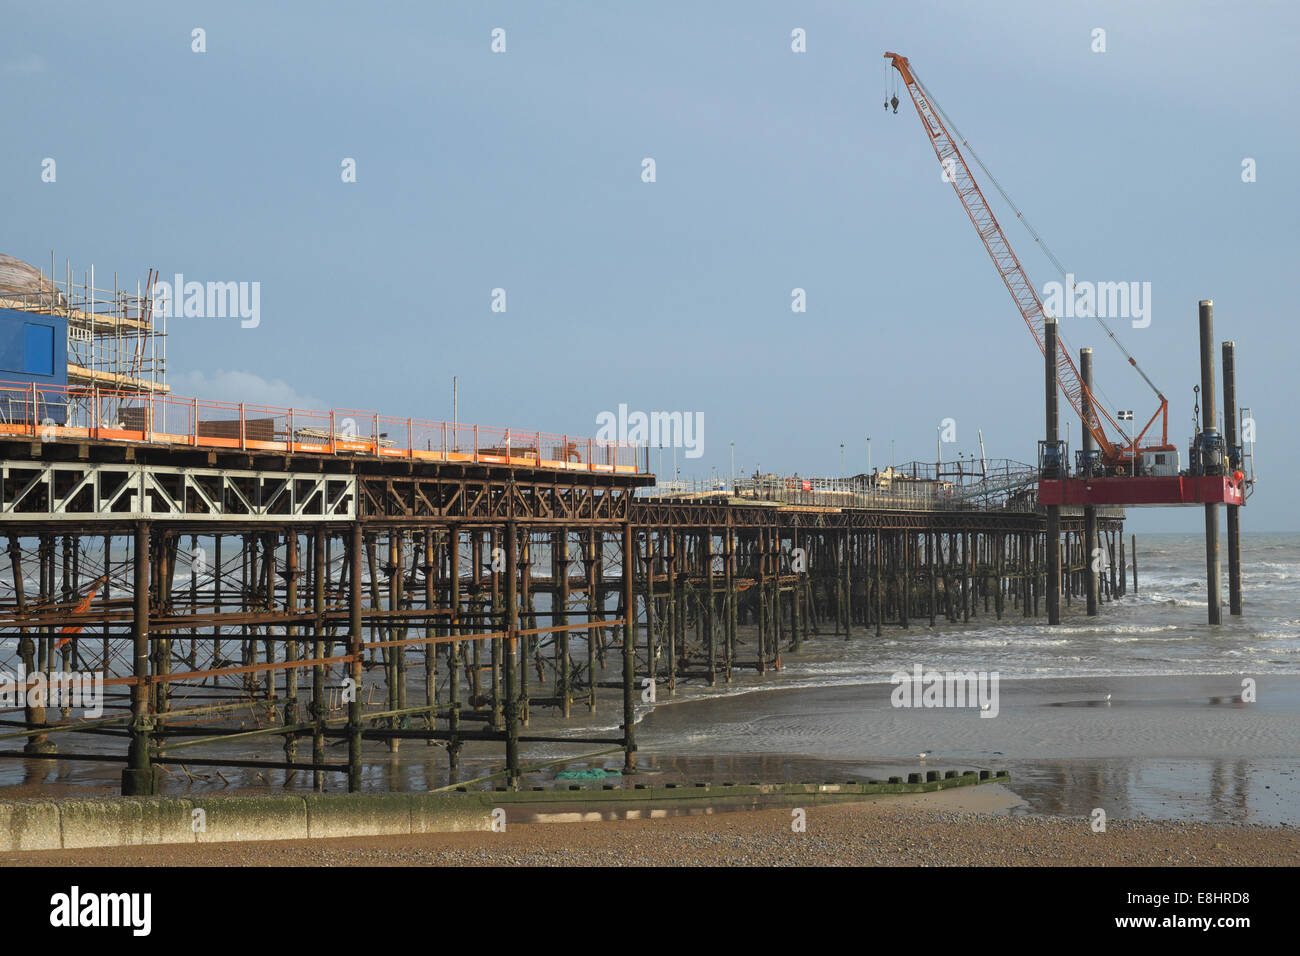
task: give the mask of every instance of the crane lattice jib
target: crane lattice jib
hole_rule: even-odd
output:
[[[1045,311],[1038,295],[972,174],[953,137],[940,117],[937,105],[931,106],[931,98],[911,69],[906,57],[885,53],[899,73],[930,137],[931,144],[956,192],[1041,351],[1045,354]],[[1121,449],[1108,439],[1102,421],[1103,415],[1121,435],[1124,430],[1085,387],[1067,344],[1058,336],[1057,376],[1060,387],[1068,402],[1085,423],[1096,440],[1103,460],[1116,461],[1122,456]]]

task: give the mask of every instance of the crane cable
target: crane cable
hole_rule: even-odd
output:
[[[1055,267],[1064,281],[1068,278],[1065,268],[999,182],[979,157],[973,147],[947,115],[919,78],[914,68],[911,68],[912,76],[924,95],[946,125],[956,136],[982,171]],[[1095,311],[1093,316],[1101,326],[1111,340],[1157,396],[1164,402],[1164,396],[1120,341],[1108,324]],[[1114,405],[1101,389],[1094,385],[1092,391],[1098,392],[1113,410]],[[1073,289],[1069,289],[1067,294],[1073,295]]]

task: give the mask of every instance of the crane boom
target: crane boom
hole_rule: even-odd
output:
[[[1046,315],[1042,302],[987,201],[942,117],[942,112],[914,73],[907,58],[893,53],[885,53],[900,75],[929,136],[930,142],[953,187],[1039,348],[1045,353],[1044,330]],[[1111,465],[1127,462],[1135,467],[1141,440],[1158,416],[1163,420],[1161,449],[1167,446],[1167,401],[1154,387],[1161,404],[1142,431],[1130,443],[1121,438],[1119,443],[1112,441],[1106,431],[1103,419],[1111,424],[1120,436],[1124,429],[1085,385],[1072,357],[1071,350],[1062,343],[1057,360],[1058,383],[1067,400],[1096,440],[1103,461]],[[1136,362],[1129,356],[1129,362],[1137,369]]]

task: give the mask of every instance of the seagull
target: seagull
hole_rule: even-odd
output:
[[[1112,699],[1112,694],[1108,693],[1105,698],[1105,703],[1110,703]]]
[[[921,760],[925,760],[929,755],[932,751],[924,751],[917,754],[917,758]]]

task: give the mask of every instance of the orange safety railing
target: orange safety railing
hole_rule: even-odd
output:
[[[39,440],[102,440],[242,450],[389,457],[435,461],[468,462],[622,474],[649,473],[647,443],[599,441],[584,437],[515,429],[385,416],[371,411],[340,409],[325,411],[218,401],[108,389],[0,382],[0,435],[26,436]]]

